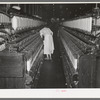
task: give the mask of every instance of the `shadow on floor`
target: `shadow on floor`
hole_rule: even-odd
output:
[[[37,87],[38,88],[67,88],[65,85],[66,81],[65,83],[65,78],[63,69],[62,62],[60,56],[59,45],[57,39],[58,38],[54,38],[55,52],[54,50],[53,59],[51,60],[44,60],[44,62],[41,68],[40,72],[40,76],[39,81]]]

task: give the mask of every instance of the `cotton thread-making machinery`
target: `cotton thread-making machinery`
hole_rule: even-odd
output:
[[[43,45],[42,40],[38,31],[46,24],[45,22],[39,19],[16,14],[10,16],[2,12],[0,12],[0,88],[27,88],[36,87],[40,69],[43,59]]]
[[[43,62],[43,42],[40,36],[39,30],[47,23],[39,19],[34,18],[16,14],[10,16],[2,12],[0,12],[0,88],[36,88],[40,73],[40,69]],[[92,16],[85,16],[71,20],[61,22],[58,29],[58,38],[60,46],[61,58],[63,63],[63,67],[66,81],[65,85],[66,84],[68,88],[74,88],[72,87],[79,88],[96,88],[100,87],[100,67],[99,69],[100,61],[100,18],[96,18]]]
[[[89,16],[84,16],[72,20],[64,21],[61,23],[60,24],[59,30],[58,34],[60,43],[61,53],[64,69],[64,71],[66,79],[66,84],[70,89],[70,87],[83,88],[93,88],[100,87],[100,76],[99,72],[100,68],[99,69],[100,57],[100,41],[99,43],[100,36],[99,31],[100,33],[100,18],[97,19],[97,18]]]

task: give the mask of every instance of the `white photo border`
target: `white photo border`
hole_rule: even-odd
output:
[[[0,98],[100,98],[100,90],[99,88],[93,89],[95,88],[89,89],[91,88],[83,89],[68,89],[62,88],[64,89],[0,89]],[[31,0],[34,2],[28,2],[28,0],[26,0],[19,2],[13,2],[9,0],[9,1],[7,0],[3,1],[5,0],[0,0],[0,4],[17,4],[15,3],[22,4],[73,4],[80,3],[78,4],[86,3],[100,3],[100,2],[97,2],[100,0],[95,0],[95,2],[93,0],[89,1],[91,0],[85,0],[88,2],[85,2],[82,0],[81,1],[79,0],[81,2],[72,2],[73,1],[71,0],[71,2],[67,2],[68,1],[64,2],[63,1],[61,2],[55,2],[55,1],[53,2],[48,0],[48,2],[41,2],[42,1],[40,0],[40,2],[36,2],[37,1]],[[14,0],[16,1],[18,0]]]

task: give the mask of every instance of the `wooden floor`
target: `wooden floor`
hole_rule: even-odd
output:
[[[54,40],[55,50],[53,55],[53,59],[51,60],[44,60],[44,62],[41,68],[40,72],[40,76],[39,81],[37,87],[38,88],[66,88],[65,83],[65,76],[64,75],[62,63],[60,55],[59,46],[57,39],[57,37],[58,36],[54,35]]]

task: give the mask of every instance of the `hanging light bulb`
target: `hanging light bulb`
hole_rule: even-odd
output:
[[[99,17],[100,19],[100,10],[98,6],[98,4],[96,4],[96,6],[93,10],[94,23],[96,25],[97,25],[97,21]],[[97,33],[97,27],[94,27],[95,32],[94,35],[98,34]]]
[[[20,6],[18,5],[20,4],[12,6],[12,8],[17,10],[21,10]]]
[[[93,10],[93,16],[97,18],[99,18],[100,16],[100,10],[97,3],[96,2],[96,6]]]

